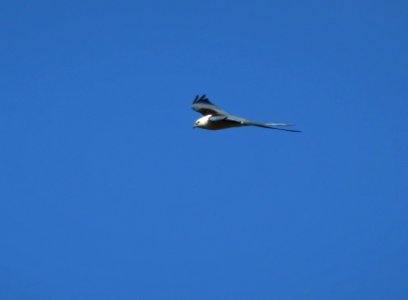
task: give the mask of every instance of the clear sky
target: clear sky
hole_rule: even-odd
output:
[[[258,1],[89,1],[2,1],[0,14],[0,299],[61,300],[84,299],[207,299],[332,299],[408,299],[408,33],[408,1]],[[192,125],[200,115],[190,109],[195,95],[204,93],[225,111],[257,121],[295,123],[302,133],[282,132],[259,128],[243,128],[220,131],[192,130]]]

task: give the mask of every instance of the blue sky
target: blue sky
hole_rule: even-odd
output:
[[[408,203],[408,124],[408,55],[408,4],[404,1],[251,1],[5,1],[0,8],[1,41],[0,54],[0,299],[298,299],[408,299]],[[192,125],[200,115],[190,109],[194,96],[203,93],[228,112],[259,121],[296,123],[302,134],[246,127],[221,131],[192,130]]]

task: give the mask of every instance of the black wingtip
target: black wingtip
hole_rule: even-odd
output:
[[[201,103],[212,104],[209,100],[205,94],[201,95],[202,96],[198,95],[197,95],[194,100],[193,103]]]

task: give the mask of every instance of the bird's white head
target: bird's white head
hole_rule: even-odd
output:
[[[213,115],[207,115],[202,117],[197,120],[196,121],[193,128],[206,128],[208,126],[209,120],[209,118]]]

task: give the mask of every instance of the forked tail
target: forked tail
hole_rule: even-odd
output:
[[[261,123],[251,122],[247,124],[250,125],[251,125],[264,128],[279,130],[294,132],[302,132],[299,130],[292,129],[286,128],[279,128],[282,127],[288,127],[293,126],[292,124],[280,123]]]

